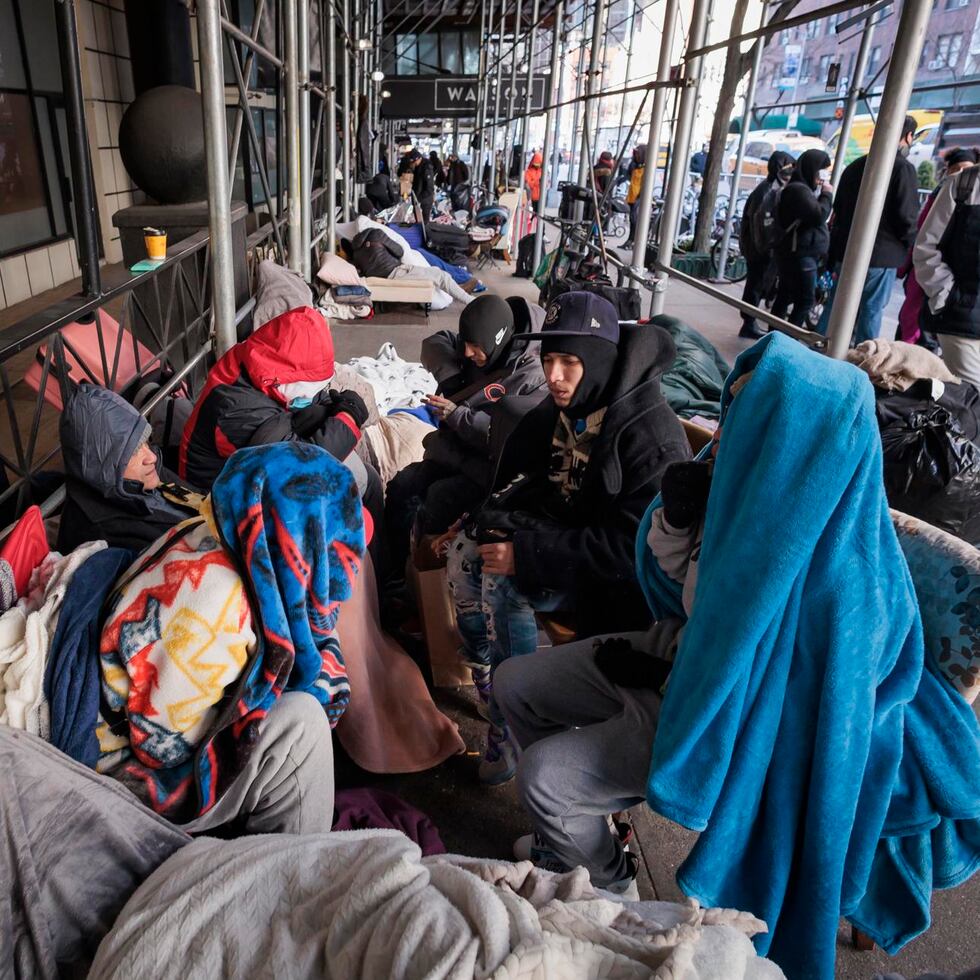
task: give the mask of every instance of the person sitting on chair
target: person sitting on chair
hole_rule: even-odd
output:
[[[462,655],[471,668],[480,697],[487,703],[491,721],[486,754],[480,768],[480,780],[493,784],[512,778],[517,761],[502,718],[492,702],[492,670],[505,660],[537,650],[535,611],[574,610],[578,627],[588,635],[613,626],[645,621],[645,605],[634,572],[634,542],[640,518],[660,488],[661,477],[669,463],[690,458],[690,448],[680,422],[664,400],[659,378],[675,357],[674,344],[666,331],[651,325],[620,324],[613,304],[593,293],[571,291],[551,302],[540,337],[541,359],[550,395],[513,424],[495,415],[492,435],[496,447],[493,492],[449,544],[448,575],[462,641]]]

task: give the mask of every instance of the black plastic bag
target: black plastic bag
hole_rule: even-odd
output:
[[[959,423],[945,408],[934,406],[922,411],[914,411],[881,429],[884,459],[884,479],[887,496],[892,507],[950,532],[980,547],[980,447],[968,439]]]

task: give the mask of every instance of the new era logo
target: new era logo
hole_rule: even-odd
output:
[[[601,325],[599,321],[593,317],[590,324],[593,329],[601,329]]]

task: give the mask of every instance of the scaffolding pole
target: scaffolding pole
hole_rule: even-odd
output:
[[[658,168],[660,137],[666,112],[667,88],[661,87],[655,90],[649,130],[644,172],[641,193],[636,203],[637,215],[634,231],[634,241],[631,267],[639,273],[646,267],[646,252],[653,193]],[[667,81],[670,77],[673,41],[679,10],[679,0],[666,0],[660,50],[656,80],[660,82]]]
[[[757,44],[744,95],[744,105],[740,125],[740,138],[733,173],[728,205],[720,247],[720,251],[716,275],[719,280],[724,279],[724,273],[728,260],[733,222],[735,214],[747,143],[747,136],[751,122],[752,106],[755,96],[764,45],[760,40]],[[760,22],[765,25],[768,10],[768,0],[763,0]],[[728,57],[737,56],[738,48],[730,49]]]
[[[595,0],[595,10],[593,20],[589,72],[587,82],[587,95],[592,96],[598,91],[601,68],[602,41],[607,9],[605,0]],[[588,158],[589,150],[586,138],[586,129],[592,127],[592,99],[584,101],[583,122],[583,134],[577,183],[584,186],[588,178],[592,161]],[[584,202],[579,202],[576,206],[577,211],[584,211]],[[598,104],[594,117],[598,120]]]
[[[325,146],[326,160],[323,177],[326,182],[327,202],[327,233],[328,249],[332,254],[336,249],[337,183],[336,179],[337,161],[336,131],[336,33],[335,12],[332,0],[320,0],[326,13],[322,20],[327,44],[326,63],[323,67],[323,83],[326,94],[326,133]]]
[[[854,75],[849,82],[847,99],[838,139],[837,149],[833,166],[831,181],[835,194],[845,165],[846,151],[868,63],[875,26],[870,21],[865,25],[855,63]]]
[[[285,53],[285,107],[287,143],[287,188],[288,200],[287,223],[287,255],[288,267],[295,271],[302,271],[302,255],[310,242],[303,240],[302,231],[301,182],[302,160],[300,136],[298,68],[299,64],[298,4],[306,0],[284,0]]]
[[[297,0],[298,78],[299,104],[300,216],[300,232],[302,249],[300,257],[300,271],[307,283],[311,279],[312,203],[311,114],[311,101],[309,69],[309,0]]]
[[[345,222],[351,219],[351,98],[350,49],[349,38],[345,37],[342,47],[341,108],[342,124],[343,128],[342,143],[341,177],[342,181],[342,215]],[[350,22],[350,0],[342,0],[341,24],[346,36],[347,26]]]
[[[554,28],[558,33],[553,39],[551,55],[552,71],[551,79],[552,91],[548,102],[560,101],[565,75],[565,59],[561,57],[561,41],[566,35],[563,19],[556,16]],[[550,183],[554,185],[558,184],[558,171],[560,160],[560,142],[562,118],[562,109],[558,108],[554,120],[554,134],[551,140]],[[554,66],[556,59],[558,64],[558,74],[554,75]],[[550,135],[551,125],[546,124],[546,135]],[[559,7],[564,15],[564,0]],[[555,110],[546,108],[546,114]],[[539,207],[539,215],[543,213]],[[544,163],[548,162],[545,158]]]
[[[518,170],[518,208],[523,200],[525,185],[525,174],[524,157],[527,153],[531,114],[530,107],[533,100],[533,74],[534,52],[536,37],[536,27],[539,11],[539,0],[533,0],[532,17],[532,26],[528,41],[525,104],[528,110],[520,124],[521,152]],[[519,240],[519,234],[521,229],[515,220],[515,233],[513,243],[515,250]],[[534,212],[529,201],[525,211],[529,217]],[[544,171],[544,159],[542,155],[542,179]],[[519,126],[515,125],[515,134]]]
[[[488,191],[495,196],[497,184],[496,177],[496,146],[503,73],[503,62],[498,57],[496,73],[494,97],[494,112],[491,130],[490,165],[489,166],[490,175]],[[497,32],[497,47],[499,52],[502,42],[502,34],[504,23],[504,0],[501,0],[500,14]]]
[[[65,86],[65,103],[69,148],[72,200],[76,232],[76,247],[82,282],[82,293],[87,297],[98,297],[102,291],[99,261],[98,222],[81,78],[75,8],[73,0],[60,0],[55,4],[61,71]]]
[[[486,66],[486,37],[487,5],[486,0],[480,0],[480,11],[481,15],[479,34],[480,42],[479,51],[477,93],[477,105],[475,122],[470,141],[470,147],[473,161],[474,175],[477,167],[482,165],[482,148],[484,141],[483,129],[485,120]],[[471,183],[476,183],[475,178]]]
[[[696,109],[697,91],[692,83],[681,91],[674,137],[673,152],[660,223],[661,232],[658,244],[658,261],[661,267],[652,301],[653,315],[662,314],[665,300],[666,275],[662,270],[670,267],[674,241],[674,232],[679,222],[688,174],[688,157]],[[694,0],[689,32],[688,49],[695,50],[704,44],[710,0]],[[686,58],[685,79],[694,84],[700,76],[702,61],[700,57]],[[656,156],[652,162],[656,168]]]
[[[567,175],[567,180],[572,180],[575,157],[575,152],[579,144],[578,140],[579,122],[582,105],[582,88],[585,78],[585,54],[586,48],[584,44],[578,48],[579,58],[575,81],[575,95],[571,101],[574,105],[570,138],[569,143],[569,159]],[[560,103],[557,108],[563,108]]]
[[[212,298],[213,336],[217,352],[220,357],[237,342],[233,252],[229,202],[230,196],[227,163],[227,140],[222,48],[222,30],[218,0],[199,0],[197,7],[197,23],[206,153],[211,274],[210,279]]]
[[[635,31],[635,24],[638,0],[627,0],[630,4],[629,30],[629,39],[627,45],[627,53],[624,80],[624,85],[628,85],[630,76],[633,54]],[[615,145],[620,147],[622,139],[622,132],[625,119],[627,96],[624,92],[621,101],[618,127],[617,129]]]
[[[522,16],[522,0],[517,0],[514,31],[515,41],[511,56],[511,70],[508,101],[508,118],[504,138],[504,187],[509,190],[510,184],[511,161],[513,157],[514,146],[519,130],[519,123],[514,117],[514,109],[516,93],[518,55],[516,39]],[[511,126],[513,122],[515,136],[511,137]],[[519,162],[518,171],[523,170]]]
[[[895,156],[915,78],[933,0],[906,0],[901,13],[892,55],[870,148],[855,207],[855,212],[834,297],[828,330],[828,354],[839,359],[846,355],[859,309],[864,285],[879,224],[895,161]]]
[[[541,260],[543,248],[546,200],[549,187],[549,176],[548,159],[552,138],[556,149],[558,144],[557,127],[553,138],[552,131],[554,118],[554,110],[550,110],[546,113],[542,151],[542,167],[539,199],[537,205],[537,223],[535,233],[532,269],[536,271]],[[564,9],[564,0],[557,0],[554,10],[553,40],[551,56],[550,77],[554,91],[552,97],[547,101],[555,101],[555,96],[560,97],[561,74],[559,68],[561,63],[560,54],[560,36],[563,29]],[[557,164],[553,159],[551,168],[553,177],[557,178]]]

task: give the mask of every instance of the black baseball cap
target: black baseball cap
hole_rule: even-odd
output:
[[[595,337],[617,346],[621,335],[617,310],[610,302],[597,294],[585,291],[570,291],[557,297],[548,304],[544,323],[539,334],[517,334],[514,339],[540,340],[544,342],[563,337]]]

